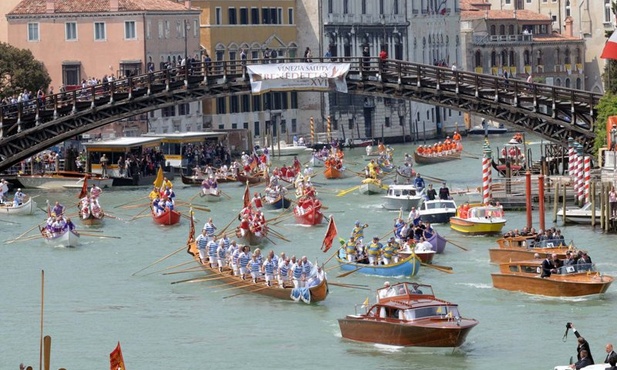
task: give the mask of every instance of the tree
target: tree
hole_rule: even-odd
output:
[[[20,93],[25,89],[35,92],[41,87],[46,91],[51,81],[48,71],[43,63],[35,59],[30,50],[24,49],[19,49],[6,43],[0,42],[0,96],[5,97]]]
[[[600,148],[607,146],[606,127],[607,121],[609,116],[617,115],[617,95],[612,93],[607,92],[600,100],[597,106],[598,115],[594,129],[595,133],[594,148],[597,153]]]

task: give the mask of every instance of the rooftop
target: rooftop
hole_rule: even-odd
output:
[[[111,0],[54,0],[54,13],[92,13],[111,12]],[[117,0],[118,4],[118,12],[135,11],[179,11],[186,10],[183,2],[179,3],[171,0]],[[48,13],[47,8],[47,0],[23,0],[7,15],[45,14]]]

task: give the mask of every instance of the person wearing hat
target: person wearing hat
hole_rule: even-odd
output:
[[[391,263],[398,263],[398,257],[399,243],[397,243],[394,237],[390,237],[387,243],[383,248],[383,261],[384,265],[388,265]]]
[[[362,225],[361,226],[360,221],[356,220],[355,225],[351,233],[351,235],[355,240],[360,241],[363,239],[364,235],[363,233],[365,228],[366,228],[370,225],[366,224]]]
[[[372,265],[377,265],[379,262],[379,258],[382,252],[383,248],[383,244],[379,242],[379,237],[375,236],[374,235],[373,240],[369,245],[368,248],[368,256],[369,264]]]
[[[14,195],[13,206],[16,207],[22,204],[26,196],[21,190],[21,188],[18,188]]]

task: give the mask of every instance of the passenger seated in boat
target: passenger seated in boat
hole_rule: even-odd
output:
[[[576,262],[576,266],[578,271],[591,271],[593,266],[592,267],[592,262],[590,257],[588,256],[587,252],[582,251],[578,251],[578,258]]]
[[[66,220],[65,229],[69,230],[70,231],[74,231],[76,227],[74,223],[72,222],[70,218],[67,218]]]
[[[379,289],[378,292],[377,297],[377,301],[378,301],[383,298],[394,296],[396,294],[393,287],[391,287],[390,282],[386,281],[384,284],[383,288]]]
[[[415,294],[423,294],[422,290],[419,289],[419,285],[414,283],[415,284],[408,285],[408,286],[410,293]]]

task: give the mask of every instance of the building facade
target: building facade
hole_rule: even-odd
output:
[[[8,24],[6,16],[21,0],[5,0],[0,2],[0,42],[8,43]]]
[[[586,79],[583,85],[586,90],[598,93],[604,93],[602,77],[606,61],[600,58],[606,39],[606,35],[614,31],[616,24],[615,15],[612,11],[612,0],[486,0],[492,4],[492,9],[507,10],[530,10],[548,16],[552,21],[551,28],[554,32],[564,35],[571,34],[584,40],[586,45],[586,52],[583,61],[583,67]]]
[[[494,10],[489,3],[477,3],[467,0],[463,0],[461,4],[463,8],[461,19],[461,36],[463,40],[463,69],[510,78],[527,79],[530,74],[534,81],[553,85],[581,89],[585,89],[585,40],[572,35],[571,19],[565,20],[569,25],[562,34],[552,32],[552,20],[549,16],[527,10]]]

